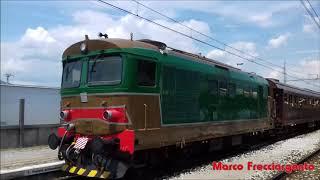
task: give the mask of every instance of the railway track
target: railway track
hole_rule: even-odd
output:
[[[310,153],[303,156],[300,160],[295,163],[297,164],[302,164],[306,162],[312,158],[314,156],[319,153],[320,153],[320,148],[319,148],[314,151]],[[280,180],[285,178],[288,174],[287,172],[283,171],[281,172],[280,172],[273,177],[273,180]]]

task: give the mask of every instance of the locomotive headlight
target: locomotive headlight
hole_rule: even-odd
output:
[[[84,53],[87,51],[87,46],[85,42],[81,43],[80,47],[80,51]]]
[[[60,119],[63,120],[67,119],[69,114],[69,111],[65,110],[64,110],[60,112]]]
[[[105,110],[103,114],[103,118],[107,120],[110,120],[112,117],[112,111],[106,110]]]
[[[69,125],[68,123],[67,130],[69,131],[74,129],[75,128],[75,124],[71,123]]]

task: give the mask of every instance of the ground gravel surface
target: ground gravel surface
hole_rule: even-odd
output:
[[[252,162],[255,164],[270,164],[274,163],[283,165],[296,163],[304,156],[309,154],[319,148],[320,148],[320,130],[318,130],[313,132],[277,142],[271,145],[266,146],[260,149],[241,154],[225,159],[221,160],[222,163],[229,164],[242,164],[244,168],[241,170],[214,170],[211,163],[202,167],[198,167],[188,172],[180,174],[168,179],[270,179],[280,171],[260,170],[247,170],[248,162]]]

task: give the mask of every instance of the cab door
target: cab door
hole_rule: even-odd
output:
[[[145,129],[156,128],[160,127],[161,116],[160,113],[160,100],[158,80],[158,64],[156,59],[140,57],[133,57],[131,65],[132,71],[132,80],[130,89],[131,93],[128,98],[130,102],[130,109],[132,109],[132,114],[134,118],[135,123],[135,128],[141,129]]]

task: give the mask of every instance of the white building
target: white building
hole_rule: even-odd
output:
[[[1,115],[1,126],[19,125],[19,99],[25,99],[25,114],[24,125],[37,125],[44,124],[42,125],[53,124],[59,124],[60,100],[60,89],[58,88],[43,87],[33,86],[17,85],[5,84],[0,84],[1,100],[1,109],[0,113]]]

